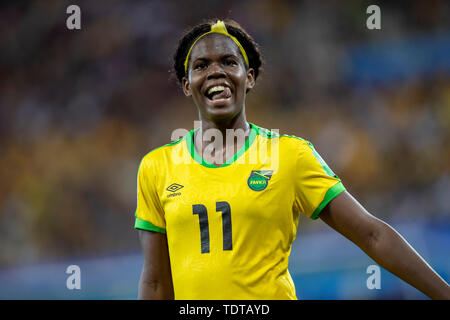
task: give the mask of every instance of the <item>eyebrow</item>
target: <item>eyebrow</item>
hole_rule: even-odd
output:
[[[226,54],[222,56],[221,55],[221,59],[226,59],[231,57],[236,58],[240,58],[234,54]],[[196,58],[193,62],[194,63],[198,61],[209,61],[212,59],[204,57],[198,57],[200,58]]]

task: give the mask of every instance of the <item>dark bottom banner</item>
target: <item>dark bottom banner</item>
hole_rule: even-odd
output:
[[[83,317],[87,315],[92,316],[98,315],[103,318],[109,315],[117,316],[121,315],[127,318],[158,319],[229,319],[233,320],[246,319],[261,319],[265,320],[274,319],[299,319],[307,317],[339,316],[352,317],[360,319],[376,317],[384,318],[387,314],[392,315],[397,312],[403,316],[415,314],[420,311],[428,309],[434,313],[448,312],[450,305],[449,301],[413,301],[379,300],[375,301],[361,300],[330,301],[320,300],[288,301],[238,301],[234,300],[226,301],[182,301],[161,301],[95,300],[4,300],[0,302],[3,312],[12,311],[15,316],[23,312],[32,313],[38,315],[55,316],[59,319],[77,316]]]

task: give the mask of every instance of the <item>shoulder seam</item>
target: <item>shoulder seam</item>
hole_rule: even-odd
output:
[[[285,137],[297,139],[304,142],[309,143],[310,143],[309,141],[303,138],[293,135],[284,134],[279,138],[284,137]]]
[[[281,137],[281,135],[268,129],[260,127],[252,123],[250,123],[255,129],[256,130],[256,134],[266,138],[271,139],[277,137]]]
[[[286,137],[290,138],[294,138],[307,143],[311,143],[307,140],[303,138],[295,136],[296,135],[281,134],[277,133],[265,128],[263,128],[252,123],[249,123],[255,127],[257,135],[260,135],[266,138],[271,139],[276,137],[279,138]]]

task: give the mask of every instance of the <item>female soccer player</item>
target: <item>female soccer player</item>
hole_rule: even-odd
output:
[[[139,299],[297,299],[294,285],[288,270],[288,260],[292,243],[295,238],[300,212],[313,219],[320,218],[331,227],[357,245],[377,263],[433,299],[450,299],[450,287],[393,228],[370,214],[348,193],[340,180],[317,153],[311,143],[295,136],[281,135],[247,122],[245,112],[245,96],[254,86],[261,67],[260,52],[256,43],[235,21],[227,20],[226,24],[222,21],[213,21],[195,26],[181,40],[174,58],[174,69],[186,96],[191,97],[198,109],[202,127],[191,131],[181,139],[151,151],[142,159],[138,172],[138,195],[135,228],[140,229],[139,233],[144,255],[144,264],[139,284]],[[221,134],[211,147],[209,133],[212,128]],[[227,133],[241,131],[243,139],[227,139]]]

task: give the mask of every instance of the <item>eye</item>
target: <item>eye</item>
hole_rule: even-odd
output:
[[[231,59],[227,59],[225,62],[226,65],[230,65],[233,66],[237,65],[237,62],[235,60]]]
[[[193,68],[195,70],[201,70],[205,68],[206,68],[206,63],[202,62],[198,63],[196,63]]]

